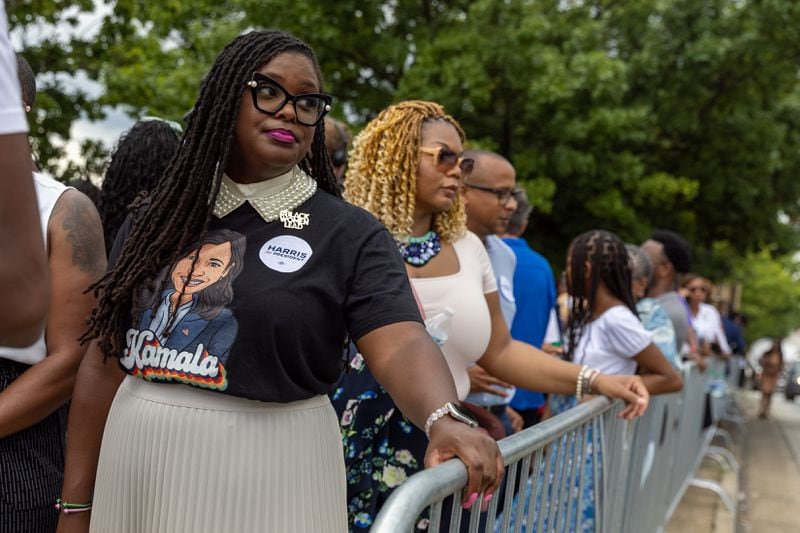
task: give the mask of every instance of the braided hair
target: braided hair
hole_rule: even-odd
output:
[[[416,199],[416,185],[423,125],[432,121],[444,121],[453,125],[463,143],[466,136],[456,120],[445,112],[442,106],[436,103],[424,101],[404,101],[386,108],[371,121],[354,140],[345,181],[347,185],[345,195],[348,201],[369,211],[388,228],[394,237],[405,237],[410,236]],[[432,226],[442,240],[453,242],[466,231],[466,216],[460,195],[456,195],[455,200],[447,212],[435,214]]]
[[[568,272],[567,279],[568,290],[573,299],[569,316],[568,348],[564,357],[573,361],[579,341],[596,305],[596,297],[601,281],[614,296],[620,300],[637,316],[635,303],[631,288],[631,262],[624,242],[613,233],[602,230],[593,230],[577,236],[569,246],[567,257]],[[591,266],[591,275],[588,284],[585,275],[587,261]]]
[[[167,122],[160,120],[139,121],[127,132],[121,136],[107,165],[98,207],[104,231],[106,250],[110,251],[117,233],[127,214],[127,208],[141,192],[154,190],[179,146],[179,136]]]
[[[231,154],[239,109],[245,86],[252,74],[279,54],[289,52],[302,54],[312,62],[322,87],[322,78],[316,57],[308,45],[288,33],[277,30],[250,31],[236,38],[224,48],[203,80],[197,101],[186,117],[186,129],[178,149],[168,166],[148,206],[144,206],[112,270],[90,288],[100,298],[81,341],[96,338],[105,357],[122,354],[124,331],[132,317],[133,297],[138,288],[146,286],[148,291],[159,290],[155,281],[165,265],[170,265],[187,250],[196,249],[208,227],[221,182],[222,175]],[[314,177],[322,190],[338,197],[336,182],[325,147],[324,125],[321,120],[316,126],[310,151],[299,164],[302,170]]]

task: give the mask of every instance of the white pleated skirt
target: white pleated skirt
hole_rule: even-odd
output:
[[[341,533],[347,530],[345,473],[341,440],[337,419],[326,395],[286,404],[261,402],[209,392],[182,385],[158,384],[127,376],[113,401],[103,438],[94,493],[90,532],[95,533],[247,533],[278,532]]]

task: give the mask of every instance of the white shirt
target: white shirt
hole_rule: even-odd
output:
[[[731,354],[731,350],[724,332],[720,314],[714,306],[704,303],[700,303],[697,315],[693,317],[693,325],[699,340],[718,344],[723,353]]]
[[[0,135],[28,132],[28,128],[25,116],[18,75],[16,56],[11,46],[8,31],[8,25],[5,8],[4,0],[0,0]]]
[[[600,370],[602,373],[618,375],[635,373],[638,364],[632,359],[652,343],[652,336],[644,327],[640,320],[625,305],[616,305],[607,310],[593,321],[586,324],[573,357],[573,362]]]

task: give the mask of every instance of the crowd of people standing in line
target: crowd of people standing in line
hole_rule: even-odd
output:
[[[116,145],[95,208],[87,196],[33,170],[52,281],[51,312],[34,346],[0,350],[0,482],[11,500],[0,500],[0,532],[319,531],[367,530],[390,493],[414,472],[457,456],[468,466],[469,480],[461,504],[486,506],[499,487],[504,468],[495,440],[567,409],[594,393],[625,400],[624,418],[641,416],[651,395],[679,391],[681,361],[729,351],[719,315],[704,302],[705,279],[688,275],[692,259],[688,244],[673,232],[657,231],[640,246],[627,245],[611,232],[593,229],[575,238],[566,251],[565,298],[559,298],[550,264],[523,239],[532,209],[511,162],[498,153],[464,149],[468,140],[457,120],[436,103],[418,100],[396,103],[381,112],[351,141],[347,127],[325,117],[332,105],[313,51],[305,43],[282,31],[244,33],[226,46],[207,73],[184,127],[158,119],[141,119]],[[34,105],[35,77],[20,59],[23,102],[28,110]],[[592,490],[586,490],[581,530],[594,528]],[[64,404],[71,397],[68,426]]]

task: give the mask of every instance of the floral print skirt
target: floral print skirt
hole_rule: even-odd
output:
[[[367,368],[360,354],[355,353],[350,360],[348,371],[343,376],[331,395],[331,400],[339,418],[344,448],[347,484],[348,524],[351,532],[365,532],[369,530],[378,512],[393,490],[409,477],[424,467],[424,456],[428,441],[424,433],[403,416],[385,390],[375,379]],[[423,518],[418,525],[418,529],[426,529],[427,521]]]

